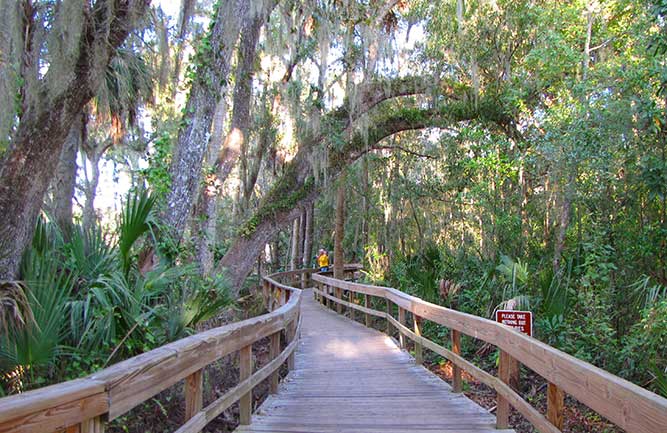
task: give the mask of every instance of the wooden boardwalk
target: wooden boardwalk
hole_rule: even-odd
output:
[[[449,385],[424,368],[415,364],[411,356],[397,347],[393,340],[381,333],[329,311],[313,300],[312,292],[308,290],[303,293],[301,310],[303,319],[301,337],[296,356],[296,368],[281,386],[278,394],[269,397],[253,416],[251,425],[241,426],[235,431],[242,433],[420,433],[485,433],[514,431],[495,429],[495,417],[463,395],[452,393]]]

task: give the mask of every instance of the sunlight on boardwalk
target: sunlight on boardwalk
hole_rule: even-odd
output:
[[[415,365],[413,360],[407,353],[403,352],[386,336],[325,309],[315,302],[310,291],[305,291],[302,305],[303,329],[296,357],[296,368],[281,387],[278,394],[269,398],[252,418],[252,425],[239,427],[238,433],[324,433],[439,432],[454,433],[513,432],[513,430],[495,430],[495,417],[462,395],[452,393],[448,385],[422,367]]]

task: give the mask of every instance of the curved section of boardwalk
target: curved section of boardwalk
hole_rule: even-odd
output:
[[[281,387],[278,394],[269,398],[252,418],[252,425],[239,427],[238,433],[388,433],[410,432],[476,433],[509,432],[514,430],[496,430],[494,416],[461,394],[452,394],[450,386],[422,367],[416,365],[411,357],[396,346],[392,340],[383,334],[327,310],[313,300],[310,290],[303,292],[302,307],[302,333],[296,357],[296,367]]]

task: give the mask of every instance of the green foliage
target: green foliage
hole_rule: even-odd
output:
[[[136,246],[150,231],[155,200],[145,189],[128,194],[115,232],[104,232],[98,225],[86,231],[79,225],[73,225],[69,240],[65,241],[56,224],[43,219],[39,220],[31,248],[26,252],[21,269],[28,306],[22,310],[33,312],[31,320],[23,319],[19,326],[8,326],[0,339],[0,368],[4,372],[22,372],[24,388],[39,386],[49,382],[78,377],[113,362],[151,349],[188,334],[202,322],[207,320],[232,303],[226,281],[223,277],[202,279],[196,266],[177,264],[161,261],[150,271],[142,272],[137,267]],[[9,392],[22,391],[14,384],[7,383],[5,390]]]
[[[151,222],[151,212],[156,201],[145,189],[129,195],[119,222],[119,241],[118,246],[123,269],[126,273],[130,271],[131,257],[131,249],[137,239],[149,230]]]

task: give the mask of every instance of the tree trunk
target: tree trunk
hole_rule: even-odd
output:
[[[337,190],[335,216],[334,252],[334,278],[343,279],[344,275],[344,252],[343,247],[345,223],[345,209],[346,181],[344,174],[341,174],[339,181],[340,182]]]
[[[202,44],[194,58],[196,69],[189,96],[184,110],[183,121],[186,125],[181,128],[174,151],[171,173],[172,182],[170,191],[167,197],[167,207],[161,219],[164,226],[169,228],[175,241],[180,242],[187,220],[193,207],[195,194],[200,183],[204,157],[209,145],[212,124],[219,99],[224,91],[229,74],[231,54],[238,38],[241,20],[248,14],[249,3],[242,0],[234,0],[221,3],[214,18],[214,24],[207,39],[210,45],[208,49]]]
[[[305,221],[304,244],[303,260],[302,262],[303,268],[310,268],[314,266],[312,261],[313,249],[314,223],[314,202],[305,207]]]
[[[72,28],[68,34],[77,36],[77,30],[81,30],[80,35],[68,47],[74,51],[57,53],[65,59],[60,65],[51,64],[44,77],[39,80],[39,89],[31,89],[33,101],[27,105],[0,168],[0,207],[3,213],[3,226],[0,230],[0,280],[9,280],[17,277],[23,251],[31,242],[35,225],[46,191],[53,178],[58,161],[72,124],[87,102],[92,98],[104,76],[104,71],[117,50],[148,6],[148,0],[107,1],[97,0],[88,14],[81,10],[81,29]],[[54,28],[54,33],[61,31]]]
[[[564,189],[563,193],[559,225],[558,231],[555,242],[553,262],[553,268],[554,274],[558,274],[561,268],[562,257],[562,253],[564,249],[567,231],[570,223],[571,215],[571,205],[572,195],[574,188],[574,184],[575,178],[574,174],[569,174],[568,182]]]
[[[85,197],[85,201],[83,209],[83,227],[87,230],[92,229],[98,219],[95,211],[94,202],[99,181],[99,165],[101,154],[94,152],[89,155],[84,155],[90,165],[91,177],[86,179],[84,193]]]
[[[250,105],[253,73],[256,56],[256,46],[261,28],[268,16],[260,14],[254,17],[247,17],[243,23],[239,48],[239,62],[236,68],[236,83],[234,91],[232,116],[230,133],[222,140],[222,122],[215,125],[210,146],[211,150],[215,150],[220,146],[222,154],[227,147],[238,147],[239,151],[250,124]],[[219,193],[233,165],[225,166],[226,172],[222,172],[221,155],[214,159],[212,171],[216,173],[207,177],[199,195],[195,220],[199,222],[199,230],[196,234],[197,242],[198,258],[201,270],[204,275],[208,275],[213,268],[213,250],[216,240],[215,232],[218,216],[218,209]],[[225,114],[217,112],[216,119]],[[218,111],[222,104],[222,100],[218,105]]]
[[[69,233],[72,222],[72,202],[75,192],[77,169],[77,155],[80,147],[83,140],[84,128],[83,114],[76,117],[72,125],[63,149],[56,171],[56,176],[52,184],[53,194],[53,215],[58,225],[66,235]]]
[[[280,260],[280,243],[279,239],[275,239],[270,243],[271,261],[271,266],[272,272],[278,272],[281,267]]]
[[[236,82],[233,101],[233,111],[230,131],[225,139],[215,164],[215,169],[220,182],[224,183],[247,144],[248,129],[250,124],[250,102],[252,94],[252,84],[256,54],[256,47],[261,28],[268,17],[268,13],[258,15],[247,20],[244,24],[239,50],[239,59],[236,71]],[[276,4],[272,1],[267,11],[270,12]]]
[[[298,263],[299,265],[298,257],[299,253],[300,233],[300,218],[295,218],[293,222],[291,241],[290,256],[290,270],[294,270],[298,269]]]
[[[297,260],[298,262],[297,266],[301,267],[304,261],[305,253],[304,255],[305,249],[306,235],[307,211],[305,206],[302,210],[299,220],[300,235],[299,240],[298,247],[299,245]]]
[[[282,176],[262,199],[257,211],[239,230],[240,235],[235,238],[226,254],[216,267],[218,272],[227,272],[234,294],[238,294],[241,285],[252,268],[257,254],[279,232],[301,214],[300,207],[310,205],[319,196],[321,185],[316,185],[312,175],[312,168],[308,154],[317,143],[331,136],[348,136],[350,125],[346,123],[349,117],[344,106],[328,114],[329,121],[322,123],[327,126],[319,136],[304,141],[293,159],[286,165]],[[476,118],[480,115],[473,107],[462,110],[456,94],[449,93],[448,97],[454,101],[455,110],[448,110],[446,106],[435,109],[417,109],[409,116],[402,114],[383,113],[372,122],[372,127],[364,134],[358,133],[342,148],[330,148],[327,159],[330,163],[327,172],[330,177],[335,178],[339,172],[385,138],[401,131],[448,125],[461,121]],[[358,92],[361,103],[356,104],[357,111],[353,113],[352,120],[357,119],[381,102],[391,98],[423,92],[426,79],[413,77],[386,83],[375,83],[362,87]],[[503,121],[498,118],[487,118],[488,121]]]
[[[210,275],[214,265],[214,250],[217,240],[217,219],[221,188],[222,186],[215,175],[210,174],[205,177],[194,212],[193,229],[197,260],[201,274],[205,276]],[[227,114],[227,105],[224,98],[221,98],[216,108],[212,128],[211,138],[206,159],[207,166],[211,166],[215,159],[217,148],[222,141],[224,125]]]

